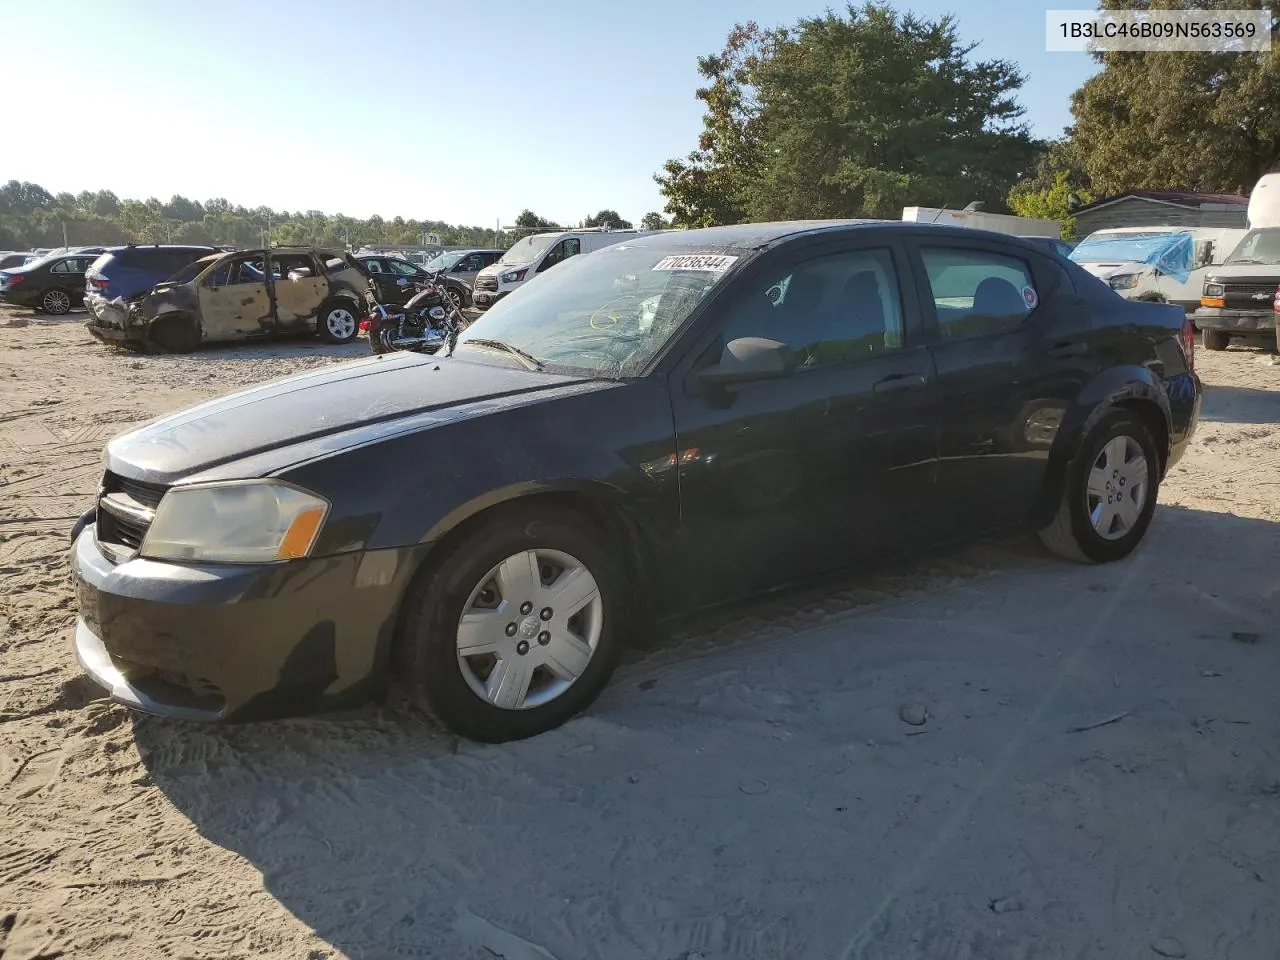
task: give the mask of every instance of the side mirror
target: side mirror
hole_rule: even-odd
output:
[[[697,377],[702,384],[710,386],[722,386],[730,384],[785,377],[792,373],[795,367],[794,355],[786,344],[769,339],[754,337],[743,337],[729,342],[724,348],[719,363],[698,372]]]

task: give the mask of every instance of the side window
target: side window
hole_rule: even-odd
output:
[[[415,276],[419,273],[419,269],[414,265],[404,261],[394,259],[386,261],[392,272],[404,276]]]
[[[494,252],[490,252],[483,255],[483,266],[489,266],[497,262],[502,252]]]
[[[380,274],[385,272],[381,261],[373,259],[363,261],[366,268],[371,274]]]
[[[957,340],[1010,331],[1016,328],[1040,301],[1028,265],[1021,259],[983,251],[954,248],[922,248],[921,253],[928,277],[942,340]]]
[[[725,342],[742,337],[758,337],[783,342],[794,352],[799,367],[813,367],[865,358],[904,346],[903,314],[896,272],[889,250],[871,249],[832,254],[800,263],[782,276],[771,276],[747,291],[734,307],[724,333]]]
[[[577,238],[567,238],[563,243],[564,251],[562,259],[577,255],[581,253],[581,241]]]
[[[224,262],[214,269],[208,276],[205,281],[205,285],[209,287],[219,287],[228,285],[231,266],[230,262]]]
[[[548,250],[536,272],[542,272],[556,265],[564,259],[564,254],[565,242],[563,241]]]
[[[261,259],[255,262],[245,259],[236,261],[231,264],[230,278],[228,282],[233,284],[265,283],[265,276]]]
[[[51,266],[50,271],[52,273],[66,273],[73,272],[69,269],[73,261],[61,261]]]
[[[462,259],[454,269],[455,272],[471,272],[480,270],[482,267],[481,259],[476,255],[472,255]]]

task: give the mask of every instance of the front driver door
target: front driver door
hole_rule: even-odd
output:
[[[270,295],[267,287],[264,260],[260,253],[228,259],[209,273],[200,288],[199,297],[203,338],[214,340],[270,336],[273,332]]]
[[[932,361],[923,339],[914,291],[901,289],[898,278],[907,273],[904,253],[896,244],[866,245],[845,242],[758,266],[720,317],[713,340],[702,349],[686,374],[671,378],[682,508],[681,554],[689,564],[681,603],[700,606],[799,580],[919,543],[927,534],[927,507],[935,484],[938,407]],[[760,337],[788,344],[798,366],[789,376],[726,387],[703,387],[696,371],[717,362],[726,343],[744,337]]]

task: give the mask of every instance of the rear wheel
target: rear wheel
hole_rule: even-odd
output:
[[[71,297],[66,291],[55,288],[45,292],[41,299],[41,308],[42,312],[53,315],[64,315],[70,312],[71,306]]]
[[[353,341],[359,333],[359,326],[355,306],[347,301],[340,300],[327,302],[319,312],[317,318],[317,333],[326,343],[343,344]]]
[[[392,343],[394,332],[390,325],[384,324],[375,328],[371,328],[369,332],[369,340],[372,353],[380,355],[395,351]]]
[[[627,620],[624,576],[613,547],[575,514],[560,508],[515,506],[495,512],[414,582],[406,599],[406,617],[397,648],[397,678],[411,701],[459,734],[480,741],[496,742],[524,738],[555,728],[587,707],[605,686],[621,654]]]
[[[1230,337],[1226,332],[1218,330],[1202,329],[1201,333],[1202,345],[1206,350],[1215,351],[1225,350],[1229,344]]]
[[[1156,506],[1160,466],[1159,456],[1148,428],[1129,411],[1119,410],[1104,417],[1085,440],[1077,457],[1067,466],[1062,501],[1052,522],[1038,532],[1043,543],[1053,552],[1068,559],[1096,563],[1118,561],[1133,551],[1145,535]]]

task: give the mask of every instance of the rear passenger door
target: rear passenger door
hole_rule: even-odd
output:
[[[1051,258],[1022,245],[947,237],[936,239],[917,236],[911,242],[913,267],[924,302],[926,325],[937,372],[941,406],[938,533],[944,537],[962,536],[1022,522],[1027,518],[1044,481],[1049,452],[1067,408],[1098,369],[1088,314],[1065,270]]]

